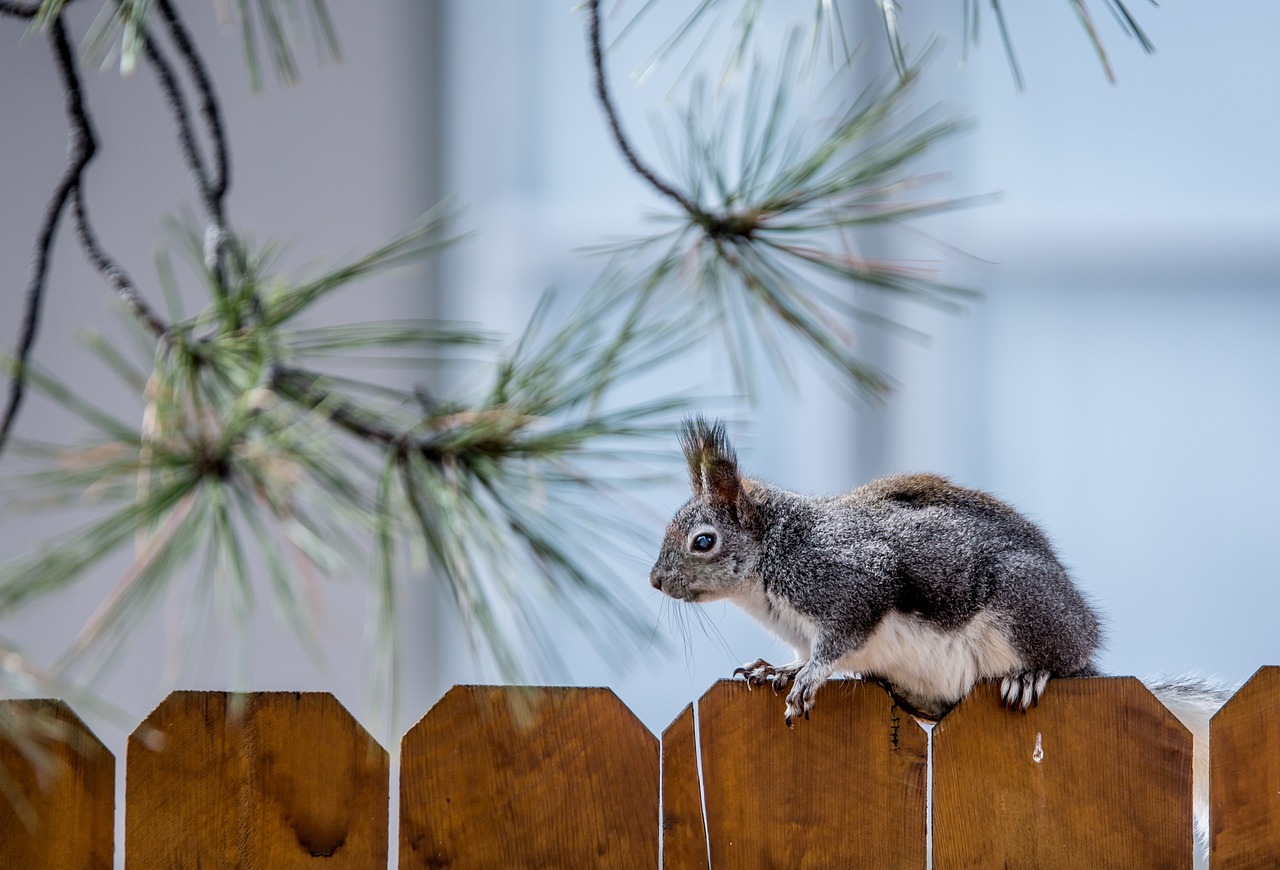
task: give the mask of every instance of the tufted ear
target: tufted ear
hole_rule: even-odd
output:
[[[695,497],[730,503],[736,501],[740,485],[735,453],[727,440],[724,424],[720,421],[710,422],[699,415],[685,420],[682,426],[680,441],[689,471],[691,487]]]
[[[693,497],[706,500],[714,506],[724,510],[745,526],[751,525],[757,511],[743,487],[734,450],[727,440],[723,421],[709,422],[700,415],[685,420],[681,432],[681,446],[688,466]]]

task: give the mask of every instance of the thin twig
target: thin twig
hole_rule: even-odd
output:
[[[222,204],[229,186],[229,154],[217,95],[206,67],[185,26],[179,18],[170,0],[159,0],[158,7],[180,56],[183,60],[200,95],[201,111],[206,123],[213,151],[216,173],[210,181],[210,192],[220,205],[218,214],[222,214]]]
[[[209,134],[213,141],[214,161],[219,168],[217,178],[210,172],[198,148],[187,99],[171,64],[152,35],[142,30],[143,55],[154,71],[175,125],[178,144],[193,179],[210,224],[205,241],[205,262],[214,279],[212,286],[216,295],[224,300],[227,296],[227,276],[225,258],[229,235],[226,224],[224,204],[225,184],[225,149],[215,103],[211,103],[207,80],[201,85],[197,74],[192,73],[203,96],[202,109],[208,123],[210,118],[210,104],[215,108]],[[192,47],[189,41],[182,41],[175,37],[175,42],[189,69],[198,68],[203,73],[198,59],[193,60]],[[241,325],[237,320],[232,324],[236,329]]]
[[[272,388],[290,400],[302,406],[322,413],[328,422],[364,441],[382,446],[395,455],[402,457],[414,453],[432,464],[439,464],[456,454],[442,448],[436,439],[389,427],[381,422],[377,417],[319,386],[320,376],[307,371],[276,364],[272,368],[270,383]],[[478,445],[473,445],[479,453],[488,452]]]
[[[236,252],[227,223],[225,200],[230,182],[230,159],[220,105],[206,66],[176,9],[169,0],[159,0],[158,7],[174,45],[199,95],[201,114],[205,121],[214,166],[211,172],[198,150],[186,98],[171,67],[153,38],[148,33],[144,40],[144,54],[153,65],[178,129],[178,142],[194,178],[210,220],[210,232],[206,237],[205,257],[207,266],[213,274],[215,292],[225,298],[227,291],[227,254]],[[233,313],[233,327],[240,327],[238,317]]]
[[[30,5],[26,5],[8,0],[0,0],[0,14],[26,19],[34,18],[38,14],[41,3],[37,2]]]
[[[73,212],[76,222],[76,232],[83,251],[93,266],[109,283],[134,316],[157,338],[165,338],[169,333],[169,324],[157,315],[142,298],[127,272],[102,248],[87,214],[81,186],[77,183],[73,192]]]
[[[404,440],[404,434],[379,423],[367,414],[362,413],[347,405],[327,391],[317,386],[318,376],[304,370],[277,365],[273,369],[269,380],[272,388],[296,403],[313,410],[322,410],[328,420],[353,435],[370,442],[388,446],[396,445]]]
[[[95,144],[91,136],[73,122],[68,133],[68,163],[46,208],[46,212],[38,230],[32,258],[31,270],[24,298],[24,308],[4,415],[0,424],[0,454],[4,449],[24,398],[26,379],[25,370],[33,351],[41,314],[45,283],[55,233],[68,200],[76,187],[81,173],[93,156]],[[67,91],[68,117],[74,115],[72,103],[79,95]],[[6,4],[0,7],[7,14],[16,14]],[[61,28],[61,21],[56,21],[54,31],[55,35]]]
[[[68,164],[51,197],[37,234],[11,382],[4,415],[0,423],[0,453],[5,448],[25,395],[26,371],[38,332],[46,279],[57,227],[68,203],[71,202],[78,237],[92,264],[107,278],[135,315],[157,336],[166,334],[169,326],[156,316],[142,300],[126,274],[101,248],[93,233],[84,208],[81,190],[83,174],[96,152],[96,140],[83,98],[72,48],[60,16],[49,24],[49,38],[63,87],[68,123]],[[31,18],[36,10],[3,2],[0,13]]]
[[[669,183],[663,180],[650,168],[641,161],[624,133],[607,85],[604,65],[599,6],[599,0],[588,0],[590,54],[594,70],[596,95],[604,111],[616,143],[623,155],[634,171],[650,184],[656,190],[677,203],[690,215],[700,219],[705,216],[698,205]]]
[[[76,233],[86,257],[111,285],[137,319],[157,337],[166,336],[170,326],[154,312],[141,297],[132,281],[120,265],[105,252],[98,240],[89,219],[83,198],[82,186],[84,169],[96,150],[96,139],[84,99],[72,48],[60,16],[52,23],[51,32],[58,69],[67,98],[67,113],[75,135],[81,138],[87,151],[87,156],[76,175],[72,187],[72,210],[76,223]]]
[[[215,184],[197,147],[195,134],[186,97],[179,85],[174,69],[153,37],[144,31],[142,41],[144,56],[154,69],[166,103],[174,120],[181,152],[195,181],[205,209],[211,221],[221,227],[224,221],[220,196],[215,191]]]

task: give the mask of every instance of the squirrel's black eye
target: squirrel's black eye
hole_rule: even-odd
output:
[[[696,552],[706,552],[710,550],[714,547],[716,540],[715,535],[708,532],[697,534],[693,539],[691,545],[691,549]]]

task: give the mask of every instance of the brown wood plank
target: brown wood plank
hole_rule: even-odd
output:
[[[1211,723],[1211,822],[1210,852],[1212,866],[1227,868],[1274,868],[1280,865],[1280,667],[1270,666],[1259,669],[1215,716]]]
[[[712,686],[699,702],[699,727],[711,863],[714,868],[925,868],[927,736],[913,718],[901,711],[881,687],[854,680],[833,680],[821,689],[811,718],[788,729],[784,722],[784,697],[766,688],[749,689],[744,682],[723,680]]]
[[[980,686],[937,725],[934,732],[934,867],[940,870],[963,867],[1054,868],[1106,867],[1187,868],[1192,866],[1191,791],[1191,734],[1137,680],[1132,677],[1052,680],[1038,707],[1022,714],[1003,709],[994,683]]]
[[[301,867],[381,868],[387,865],[389,794],[389,758],[385,752],[329,693],[274,693],[174,692],[157,707],[128,741],[127,760],[125,859],[129,870],[166,870],[179,867],[254,868],[273,870]],[[145,728],[155,729],[161,741],[144,741]]]
[[[400,870],[412,868],[598,867],[657,868],[658,862],[659,794],[659,742],[608,689],[456,686],[404,736],[401,746]]]
[[[663,867],[667,870],[708,870],[708,857],[703,814],[693,705],[689,704],[662,734],[662,851]]]
[[[11,803],[0,788],[0,867],[27,870],[109,870],[113,862],[115,759],[83,722],[63,702],[48,700],[0,700],[0,716],[23,719],[22,732],[31,738],[31,744],[45,759],[33,766],[16,744],[0,739],[0,777],[6,777],[20,801]]]

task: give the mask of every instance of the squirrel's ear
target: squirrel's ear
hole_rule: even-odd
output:
[[[703,495],[716,509],[726,511],[738,527],[750,534],[758,537],[762,529],[759,509],[749,494],[747,485],[741,480],[736,463],[731,459],[720,459],[713,461],[704,468]]]
[[[712,423],[699,415],[685,419],[681,427],[680,442],[688,467],[692,491],[695,498],[710,497],[731,501],[736,498],[738,483],[738,474],[735,454],[727,439],[723,423],[718,420]]]
[[[710,502],[726,507],[735,507],[742,495],[742,490],[737,465],[732,459],[715,459],[703,467],[703,494]]]
[[[689,468],[689,484],[694,492],[694,498],[699,499],[708,493],[710,485],[708,470],[715,462],[725,459],[736,465],[732,449],[724,435],[724,423],[718,421],[711,423],[701,415],[694,417],[686,417],[680,428],[680,448],[685,454],[685,462]]]
[[[722,421],[711,423],[698,415],[684,421],[681,433],[681,445],[688,465],[694,498],[707,500],[717,507],[726,510],[742,528],[753,534],[759,531],[760,519],[758,510],[741,479],[734,450],[728,441]]]

